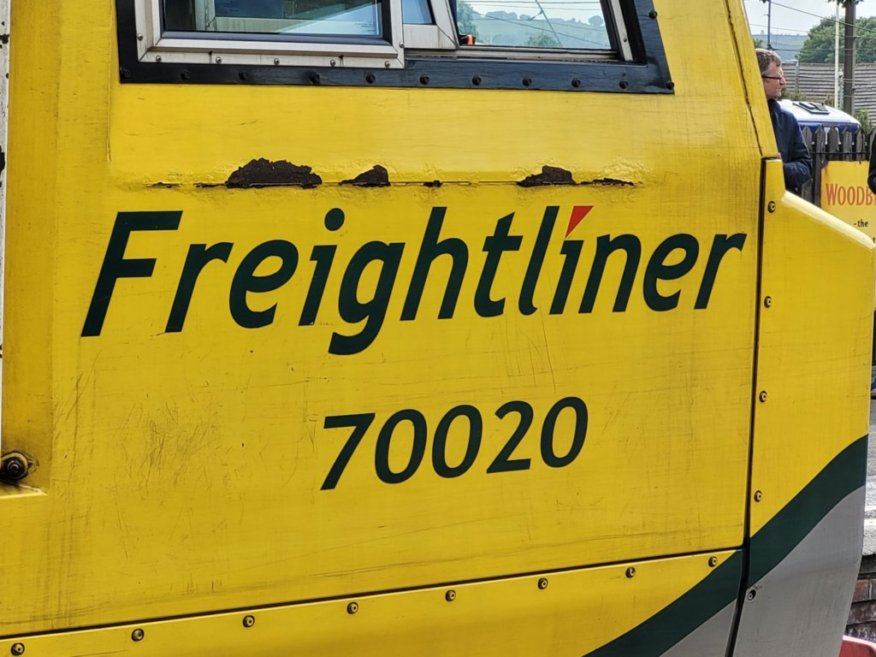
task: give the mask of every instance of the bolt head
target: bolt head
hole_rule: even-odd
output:
[[[357,613],[359,609],[359,606],[357,602],[353,601],[354,602],[350,602],[347,606],[347,612],[352,615]]]
[[[628,567],[626,570],[625,574],[627,578],[632,578],[634,577],[636,573],[636,569],[633,567]]]
[[[25,650],[25,644],[17,642],[12,645],[10,650],[12,655],[19,656],[24,654]]]
[[[132,631],[131,636],[132,640],[136,642],[142,641],[145,636],[145,631],[141,628],[137,628]]]

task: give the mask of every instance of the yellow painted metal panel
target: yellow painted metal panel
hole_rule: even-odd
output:
[[[378,657],[389,654],[446,655],[584,655],[652,616],[721,565],[733,554],[726,552],[504,580],[262,609],[247,609],[211,616],[140,623],[110,628],[32,637],[13,637],[0,640],[0,653],[9,654],[15,644],[25,647],[25,654],[58,657],[70,655],[133,654],[145,657],[252,654],[266,657],[294,653],[325,657],[347,654]]]
[[[3,447],[26,450],[40,463],[28,482],[45,493],[32,508],[3,497],[5,567],[27,576],[6,581],[0,604],[0,633],[29,633],[426,586],[737,547],[743,540],[757,285],[759,160],[765,115],[750,107],[736,51],[738,14],[717,3],[657,3],[676,93],[664,97],[540,92],[123,85],[118,82],[110,0],[80,0],[60,6],[17,2],[13,20],[21,34],[57,34],[57,40],[40,39],[38,58],[13,57],[10,192]],[[415,319],[403,320],[429,218],[442,216],[440,238],[465,249],[468,261],[452,317],[438,320],[450,271],[448,256],[436,256]],[[221,185],[235,169],[258,157],[310,166],[324,181],[318,188],[228,189]],[[84,331],[104,262],[118,271],[122,259],[156,260],[149,275],[115,281],[99,332]],[[472,465],[458,476],[440,476],[433,450],[441,420],[453,407],[462,418],[450,424],[445,471],[465,462],[465,418],[482,418],[482,438]],[[642,245],[625,303],[616,309],[623,260],[610,259],[603,278],[590,278],[601,237]],[[372,414],[374,419],[335,486],[322,491],[351,431],[338,416]],[[522,188],[515,183],[547,164],[561,166],[586,185]],[[534,420],[507,459],[510,472],[487,472],[530,405]],[[378,163],[388,168],[392,187],[368,190],[339,184]],[[210,247],[215,258],[202,264],[183,318],[185,262]],[[580,242],[580,266],[561,311],[548,312],[566,285],[563,267]],[[112,235],[126,221],[173,221],[171,215],[119,215],[132,212],[174,213],[179,225]],[[245,294],[239,290],[291,263],[296,260],[290,280]],[[349,264],[369,241],[387,260],[362,263],[361,289]],[[575,414],[586,404],[588,430],[579,454],[570,459]],[[336,247],[326,286],[314,282],[314,265]],[[707,24],[710,58],[691,57],[691,35],[704,35]],[[367,322],[375,335],[355,341],[334,338],[354,353],[331,351],[333,336],[358,336]],[[579,312],[589,279],[600,283],[592,311]],[[354,314],[381,282],[389,300]],[[245,273],[257,247],[279,253]],[[302,322],[309,299],[321,298],[319,312]],[[540,228],[555,211],[556,223],[539,243]],[[412,431],[425,423],[425,443]]]
[[[873,242],[861,232],[792,195],[784,193],[781,161],[767,163],[765,206],[762,305],[758,349],[758,401],[756,405],[752,481],[755,498],[751,514],[751,530],[754,534],[810,481],[830,459],[868,432],[869,366],[871,355],[872,315],[867,305],[872,300],[873,262]]]

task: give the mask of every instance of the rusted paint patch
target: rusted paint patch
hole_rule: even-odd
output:
[[[356,178],[349,180],[345,180],[340,183],[343,185],[351,185],[363,187],[383,187],[390,186],[390,183],[387,170],[382,165],[375,165],[369,170],[360,174]]]
[[[263,158],[252,161],[234,171],[229,177],[225,184],[228,188],[244,188],[278,186],[299,186],[305,188],[313,188],[322,184],[322,180],[309,166],[292,164],[286,161],[270,161]]]
[[[534,174],[517,183],[519,186],[526,187],[553,185],[572,185],[576,184],[572,177],[571,172],[562,168],[544,165],[540,174]]]
[[[582,181],[580,185],[591,185],[614,186],[635,186],[634,182],[624,180],[609,178],[601,178],[599,179],[595,179],[591,181]]]
[[[158,181],[160,182],[153,183],[148,187],[152,188],[169,189],[176,188],[180,186],[178,183],[169,183]]]

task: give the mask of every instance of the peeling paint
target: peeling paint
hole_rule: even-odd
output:
[[[156,188],[169,189],[181,187],[178,183],[168,183],[160,181],[147,185],[151,188]]]
[[[341,181],[341,185],[351,185],[363,187],[383,187],[390,186],[390,183],[387,170],[382,165],[374,165],[371,169],[358,175],[355,179]]]
[[[309,166],[292,164],[286,161],[270,161],[263,158],[252,161],[234,171],[224,185],[230,188],[244,188],[278,186],[298,186],[306,188],[313,188],[322,184],[322,180]]]
[[[572,177],[571,172],[562,168],[544,165],[540,174],[534,174],[517,183],[519,186],[526,187],[550,185],[572,185],[576,184]]]
[[[635,182],[610,178],[601,178],[599,179],[595,179],[591,181],[582,181],[580,185],[591,185],[614,186],[635,186]]]

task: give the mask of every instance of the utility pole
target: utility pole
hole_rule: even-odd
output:
[[[768,7],[767,14],[767,42],[766,46],[768,49],[772,49],[771,38],[771,0],[760,0],[764,3],[767,3]]]
[[[840,99],[840,71],[839,67],[840,21],[840,0],[836,0],[835,28],[834,33],[835,37],[834,44],[834,93],[832,105],[837,108],[841,106]]]
[[[855,37],[856,4],[855,0],[845,0],[845,27],[844,36],[845,40],[844,51],[844,63],[843,70],[844,74],[843,87],[843,110],[849,114],[853,114],[854,97],[854,67]]]

